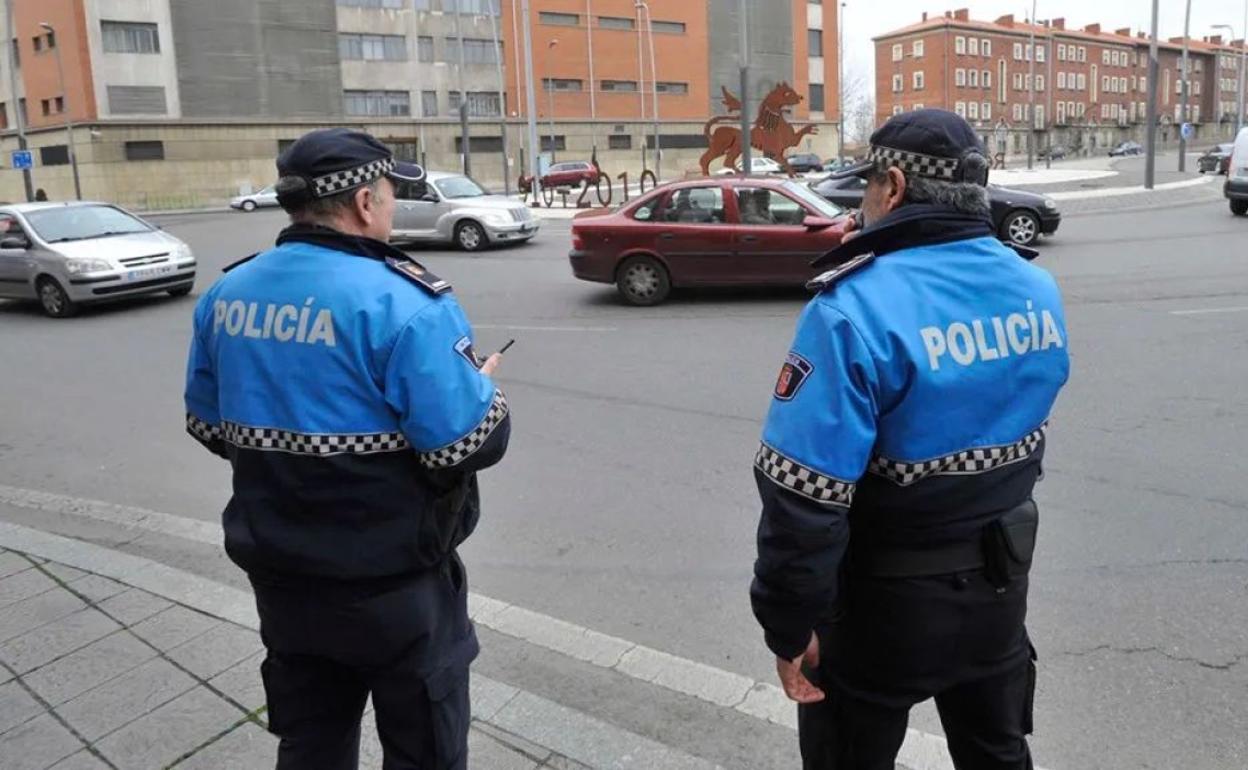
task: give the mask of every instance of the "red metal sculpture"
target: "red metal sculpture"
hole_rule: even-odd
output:
[[[804,136],[817,134],[817,127],[812,124],[796,129],[789,123],[784,113],[785,108],[799,104],[803,99],[787,82],[780,82],[760,104],[751,132],[751,146],[777,161],[790,177],[796,176],[784,156],[785,150],[797,146]],[[722,86],[722,103],[731,114],[712,118],[703,127],[710,147],[700,158],[702,174],[709,175],[711,162],[723,155],[725,168],[734,168],[743,151],[740,128],[723,124],[711,131],[714,126],[740,120],[741,101]]]

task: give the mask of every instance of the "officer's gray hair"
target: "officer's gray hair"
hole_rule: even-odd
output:
[[[380,176],[368,184],[326,197],[314,199],[300,204],[295,208],[286,209],[292,221],[299,223],[329,225],[343,213],[352,206],[355,195],[362,189],[369,189],[373,195],[378,195]]]
[[[904,197],[904,204],[933,204],[948,207],[963,213],[978,216],[990,216],[991,211],[986,188],[973,183],[940,181],[905,173],[906,186]],[[876,176],[881,180],[887,178],[886,174],[881,173]]]

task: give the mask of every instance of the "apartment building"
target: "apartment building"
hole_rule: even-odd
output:
[[[986,145],[996,152],[1024,152],[1028,129],[1041,133],[1038,147],[1050,142],[1093,152],[1127,139],[1141,139],[1146,118],[1149,42],[1144,33],[1122,28],[1111,32],[1094,23],[1079,29],[1068,28],[1063,17],[1030,24],[1007,14],[990,22],[971,19],[967,9],[959,9],[934,18],[925,14],[918,23],[875,38],[877,123],[906,110],[935,106],[957,112],[979,129]],[[1160,43],[1158,109],[1161,141],[1177,138],[1178,123],[1193,122],[1199,138],[1227,137],[1234,128],[1236,82],[1228,66],[1244,41],[1225,43],[1218,36],[1188,41],[1187,112],[1183,113],[1183,39],[1177,38]]]
[[[426,158],[432,167],[458,168],[462,149],[457,116],[461,97],[468,106],[473,173],[490,185],[520,175],[527,100],[517,0],[12,0],[15,93],[0,56],[0,166],[7,166],[19,109],[35,152],[37,185],[59,198],[71,191],[65,120],[76,126],[73,136],[85,194],[151,207],[201,205],[271,181],[274,155],[287,143],[313,126],[354,125],[376,132],[406,158]],[[706,140],[701,127],[709,116],[723,113],[722,88],[738,92],[738,0],[636,3],[632,0],[530,0],[536,115],[541,122],[541,150],[587,159],[594,153],[615,172],[639,173],[658,132],[667,177],[693,168]],[[838,115],[837,5],[809,0],[749,0],[753,104],[781,80],[806,97],[789,111],[791,121],[818,123],[823,129],[801,148],[835,154]],[[21,175],[7,168],[2,174],[5,199],[21,198]],[[505,123],[510,152],[504,160],[501,123]],[[55,61],[59,52],[65,73],[63,84]]]

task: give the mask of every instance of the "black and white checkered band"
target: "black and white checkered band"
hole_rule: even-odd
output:
[[[508,407],[502,392],[496,390],[490,407],[479,425],[463,438],[447,446],[428,452],[421,452],[419,457],[421,464],[430,469],[443,469],[453,467],[464,461],[479,449],[508,414]]]
[[[959,163],[957,159],[942,158],[880,146],[871,146],[868,158],[875,163],[877,169],[883,170],[894,166],[906,173],[946,181],[952,181]]]
[[[409,443],[400,432],[363,434],[308,434],[272,428],[253,427],[223,421],[219,435],[227,442],[240,448],[264,451],[274,451],[313,456],[329,456],[345,454],[374,454],[409,450]]]
[[[872,473],[884,477],[901,486],[907,486],[927,478],[942,475],[972,475],[985,473],[1024,460],[1037,450],[1042,443],[1047,427],[1046,423],[1017,441],[1008,445],[976,448],[939,458],[918,462],[902,462],[879,456],[874,457],[868,469]]]
[[[820,503],[847,507],[851,504],[856,485],[817,472],[784,456],[764,443],[761,443],[753,465],[779,485],[789,490]]]
[[[222,439],[222,433],[220,427],[200,419],[189,413],[186,416],[186,427],[188,432],[193,436],[204,443],[208,443]]]
[[[315,196],[319,198],[326,197],[364,185],[393,170],[395,166],[393,159],[386,158],[353,168],[318,177],[314,179]]]

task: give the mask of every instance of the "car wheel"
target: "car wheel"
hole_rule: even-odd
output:
[[[1040,233],[1040,221],[1034,213],[1024,210],[1019,210],[1012,213],[1006,217],[1001,227],[1000,236],[1004,239],[1025,246],[1030,246],[1038,240]]]
[[[468,220],[457,225],[454,235],[455,244],[465,251],[472,252],[482,250],[488,243],[488,239],[481,225],[474,221]]]
[[[190,294],[192,290],[192,286],[184,286],[168,290],[168,294],[172,297],[184,297]]]
[[[1230,200],[1230,209],[1234,216],[1243,216],[1248,213],[1248,200]]]
[[[38,280],[36,286],[40,305],[47,316],[55,318],[64,318],[72,316],[77,312],[78,308],[58,282],[53,278],[45,276]]]
[[[250,212],[254,211],[257,207],[256,203],[251,200],[245,200],[242,204],[242,209],[246,212]]]
[[[617,288],[622,297],[630,304],[637,306],[646,306],[655,305],[666,299],[671,289],[671,282],[666,268],[653,257],[645,256],[634,256],[624,261],[617,270]]]

